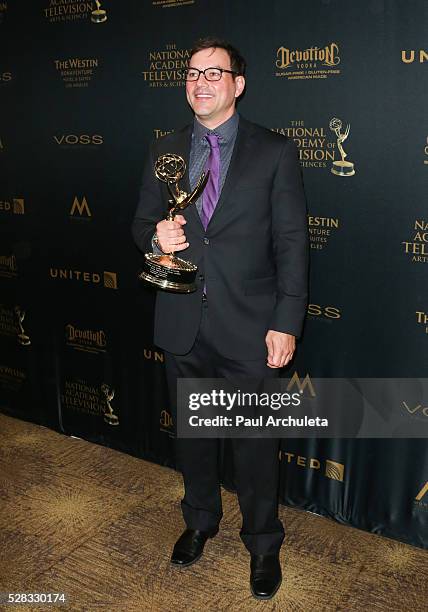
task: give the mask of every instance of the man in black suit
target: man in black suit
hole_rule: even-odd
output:
[[[158,291],[155,315],[155,343],[164,349],[166,369],[171,398],[175,398],[176,378],[272,378],[293,358],[295,340],[301,332],[307,304],[308,237],[305,200],[298,157],[293,141],[247,121],[236,112],[236,102],[245,87],[245,62],[237,50],[226,42],[212,38],[199,40],[191,53],[186,79],[186,96],[194,114],[194,123],[153,143],[144,173],[139,203],[133,225],[134,240],[141,251],[183,252],[184,258],[198,265],[197,290],[189,295]],[[284,536],[283,526],[278,517],[278,440],[258,438],[232,440],[235,482],[243,520],[240,536],[251,555],[251,591],[256,598],[267,599],[274,595],[281,583],[279,552]],[[222,515],[220,483],[218,473],[218,439],[178,439],[176,443],[177,463],[183,474],[185,495],[181,503],[186,529],[175,545],[171,562],[182,567],[192,564],[200,557],[207,539],[216,535]],[[187,161],[188,171],[183,181],[183,188],[190,192],[204,169],[210,168],[212,183],[195,204],[188,207],[172,221],[162,220],[168,198],[166,187],[155,178],[153,169],[156,158],[165,153],[179,154]]]

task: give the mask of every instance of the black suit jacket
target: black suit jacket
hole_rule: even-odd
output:
[[[175,354],[186,354],[194,343],[200,324],[203,287],[206,283],[210,323],[213,327],[216,347],[221,354],[232,359],[256,359],[266,357],[265,334],[270,329],[300,336],[307,306],[308,239],[306,204],[296,146],[292,140],[240,118],[238,132],[227,176],[216,208],[205,233],[194,203],[182,212],[188,223],[184,227],[189,247],[177,255],[198,265],[197,291],[190,294],[179,294],[158,290],[156,302],[154,342],[160,347]],[[133,223],[133,238],[142,252],[150,252],[156,223],[166,216],[168,196],[166,185],[154,177],[153,166],[158,156],[167,153],[179,154],[188,162],[190,153],[192,124],[152,143],[143,177],[139,203]],[[180,186],[190,192],[188,171]]]

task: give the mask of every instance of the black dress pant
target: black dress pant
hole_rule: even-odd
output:
[[[251,554],[272,554],[279,551],[284,537],[284,530],[278,514],[279,458],[279,440],[267,438],[233,438],[232,442],[235,484],[243,520],[240,537]],[[185,494],[181,504],[184,520],[188,528],[209,531],[217,528],[223,515],[219,474],[219,439],[198,439],[176,438],[176,454],[177,466],[182,472],[185,490]],[[178,378],[225,378],[231,382],[242,378],[260,379],[276,377],[279,371],[267,367],[266,359],[260,360],[239,361],[226,358],[219,354],[214,347],[212,340],[216,330],[210,328],[208,302],[203,302],[200,331],[193,347],[187,355],[176,355],[166,352],[165,357],[166,370],[172,406],[176,407],[176,384]]]

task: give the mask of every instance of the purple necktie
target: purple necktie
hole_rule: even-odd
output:
[[[218,140],[218,136],[215,134],[207,134],[206,137],[210,145],[211,150],[207,161],[206,170],[210,170],[210,173],[207,184],[203,192],[203,199],[201,213],[201,220],[205,230],[208,225],[217,204],[219,196],[220,176],[220,152]]]

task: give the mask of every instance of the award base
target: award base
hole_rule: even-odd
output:
[[[354,163],[350,162],[339,160],[341,161],[333,161],[333,165],[331,169],[332,173],[339,176],[352,176],[355,174]]]
[[[146,253],[142,271],[139,275],[139,278],[159,288],[169,291],[180,293],[189,293],[196,290],[195,277],[196,279],[197,266],[173,255],[156,255],[152,253]]]
[[[31,341],[29,336],[23,333],[20,333],[18,336],[18,340],[19,344],[23,346],[27,346],[31,344]]]
[[[106,11],[101,9],[96,9],[98,10],[94,10],[91,14],[91,21],[94,23],[102,23],[106,21],[107,20],[107,16]]]
[[[114,426],[119,424],[119,420],[117,416],[117,415],[110,413],[105,413],[104,416],[104,421],[108,423],[109,424]]]

